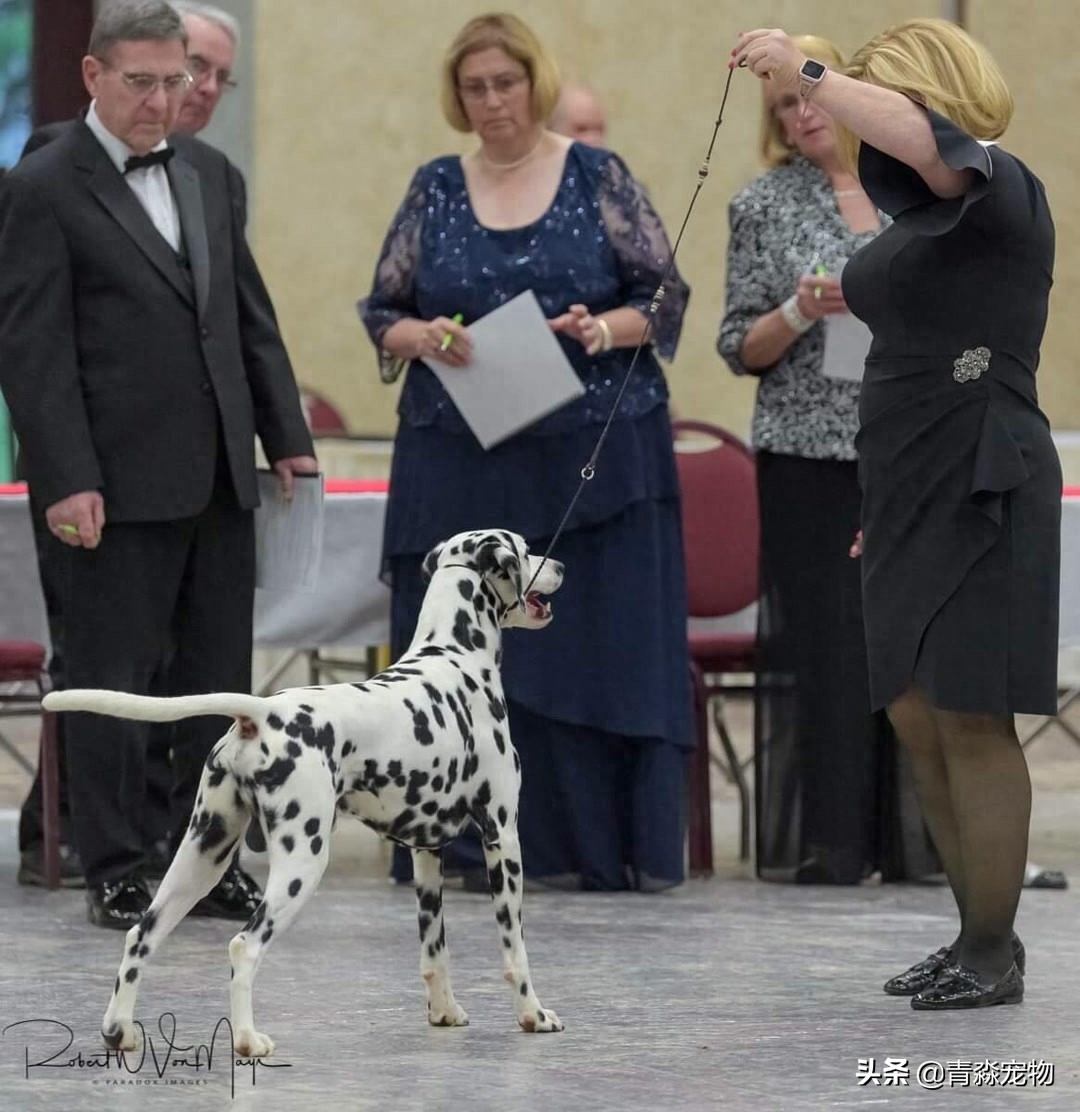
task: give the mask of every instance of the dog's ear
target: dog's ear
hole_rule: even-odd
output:
[[[523,564],[508,536],[495,534],[481,543],[476,555],[476,566],[484,575],[494,571],[500,573],[508,579],[513,588],[520,606],[525,608],[524,590],[525,584]]]
[[[432,548],[426,556],[422,565],[422,578],[425,583],[429,582],[437,567],[444,545],[445,544],[441,543]]]

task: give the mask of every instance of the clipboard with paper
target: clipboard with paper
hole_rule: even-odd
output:
[[[483,448],[488,450],[583,394],[585,389],[550,328],[533,290],[527,290],[468,326],[473,355],[467,367],[453,367],[431,356],[422,360],[439,379]]]
[[[321,561],[324,529],[324,484],[322,475],[295,474],[293,499],[285,502],[279,477],[272,471],[260,469],[257,475],[260,503],[255,512],[256,588],[280,591],[313,591],[316,585]]]

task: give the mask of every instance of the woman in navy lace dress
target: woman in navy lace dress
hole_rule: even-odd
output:
[[[481,145],[471,156],[440,158],[418,169],[388,233],[362,315],[385,368],[410,364],[400,400],[382,566],[392,586],[392,650],[396,656],[409,644],[422,598],[421,560],[432,545],[461,530],[493,526],[519,531],[539,551],[553,537],[618,392],[670,254],[669,241],[643,190],[616,155],[551,134],[543,125],[558,97],[557,71],[530,30],[515,17],[490,15],[471,20],[454,39],[444,64],[442,105],[452,127],[477,134]],[[677,486],[665,380],[656,354],[673,355],[689,290],[673,272],[648,345],[621,400],[599,463],[554,553],[568,568],[553,624],[540,634],[505,637],[503,670],[512,737],[522,763],[520,830],[526,875],[549,884],[594,890],[663,889],[683,880],[685,752],[691,745],[683,563]],[[585,395],[487,452],[482,449],[440,383],[417,357],[435,354],[447,332],[454,338],[445,358],[468,374],[468,324],[531,288],[585,387]],[[461,838],[443,853],[447,873],[484,868],[478,840]],[[396,853],[394,876],[408,878],[408,856]]]

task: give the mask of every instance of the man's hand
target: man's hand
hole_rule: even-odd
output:
[[[319,466],[315,457],[310,456],[288,457],[277,461],[273,465],[273,469],[281,482],[283,498],[288,502],[292,500],[294,491],[295,475],[318,474]]]
[[[84,491],[72,495],[48,507],[45,515],[49,529],[60,541],[73,547],[96,548],[100,542],[105,520],[103,496],[97,491]]]

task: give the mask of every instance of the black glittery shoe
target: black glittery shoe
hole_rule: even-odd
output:
[[[1024,999],[1024,982],[1015,961],[1007,973],[991,985],[985,985],[974,970],[958,965],[946,966],[932,986],[911,997],[911,1007],[916,1010],[939,1010],[979,1008],[1000,1004],[1018,1004]]]
[[[886,994],[898,996],[912,996],[930,987],[939,975],[949,964],[950,947],[943,947],[907,970],[886,982],[882,988]],[[1026,969],[1026,951],[1018,936],[1014,933],[1012,937],[1013,957],[1019,973],[1023,975]]]

